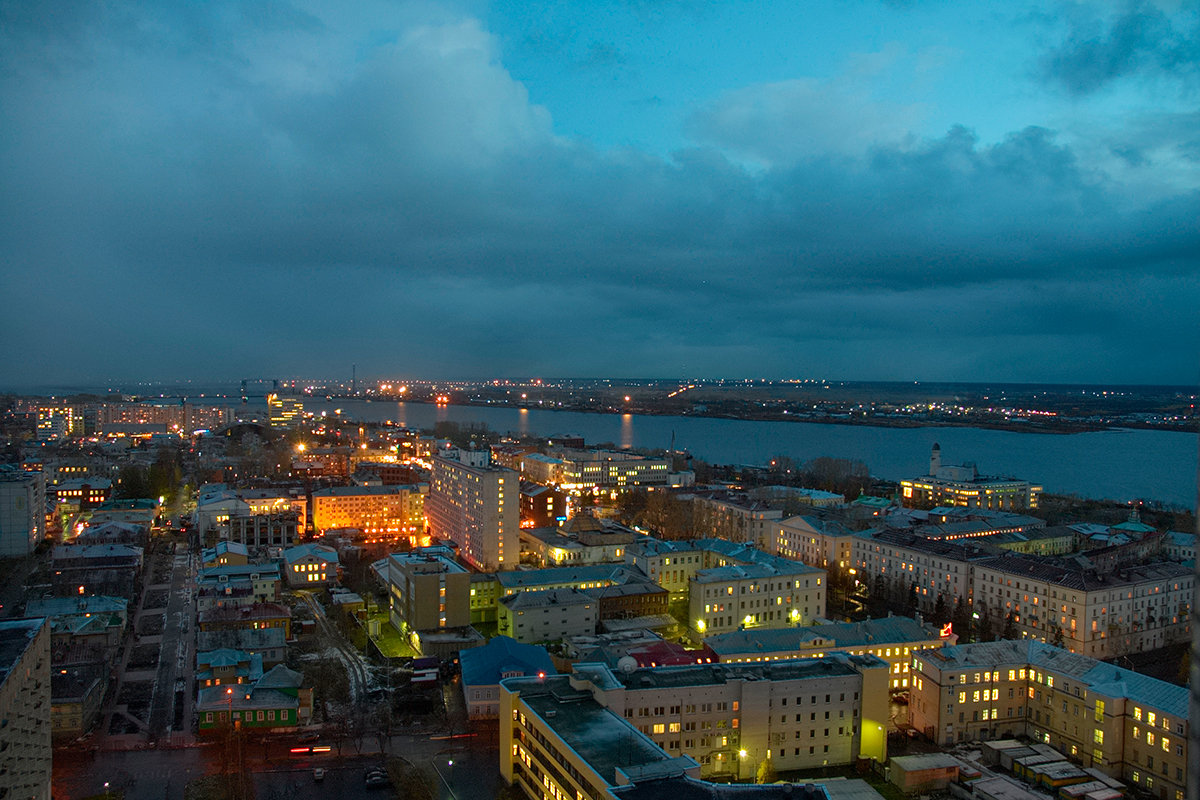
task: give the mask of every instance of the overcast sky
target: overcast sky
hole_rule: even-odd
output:
[[[1200,3],[1017,2],[680,0],[608,2],[160,2],[5,0],[0,10],[0,387],[157,379],[323,376],[383,376],[812,377],[841,379],[1151,383],[1194,383],[1200,354]]]

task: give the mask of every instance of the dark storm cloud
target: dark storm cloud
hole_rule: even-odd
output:
[[[0,336],[21,346],[0,374],[0,384],[90,374],[126,376],[316,371],[354,361],[425,374],[837,374],[851,377],[1187,380],[1193,367],[1200,198],[1192,191],[1146,201],[1086,166],[1051,131],[1030,127],[988,146],[963,127],[924,142],[860,136],[854,149],[798,148],[785,140],[804,116],[779,111],[788,124],[750,126],[722,102],[758,109],[742,95],[717,101],[692,128],[695,145],[665,159],[632,149],[602,150],[554,135],[550,117],[502,67],[491,37],[473,21],[415,20],[394,37],[366,37],[346,20],[313,19],[286,6],[219,14],[191,5],[150,12],[118,4],[103,13],[88,5],[63,20],[25,19],[6,35],[25,55],[8,59],[0,99],[10,123],[0,128],[0,269],[13,312],[0,321]],[[869,106],[825,124],[810,140],[862,125],[890,127],[889,111]],[[772,96],[772,102],[810,102],[817,91],[806,85]]]
[[[1061,85],[1073,94],[1084,95],[1096,91],[1115,80],[1130,76],[1155,74],[1189,78],[1194,77],[1200,64],[1200,20],[1193,9],[1174,21],[1152,4],[1133,3],[1107,21],[1087,16],[1090,9],[1085,5],[1068,14],[1068,28],[1065,40],[1042,56],[1039,66],[1043,77]]]

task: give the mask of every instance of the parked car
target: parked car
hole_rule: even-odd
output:
[[[325,769],[321,768],[316,768],[313,772],[313,776],[315,781],[322,781],[325,776]]]
[[[390,781],[385,771],[380,768],[373,768],[367,771],[365,779],[366,786],[371,787],[387,785]]]

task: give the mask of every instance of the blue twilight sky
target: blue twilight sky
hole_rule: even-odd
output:
[[[340,375],[355,361],[362,376],[699,376],[1148,383],[1195,382],[1200,356],[1200,2],[704,2],[637,0],[586,3],[452,2],[62,2],[11,0],[0,5],[0,327],[0,386],[155,379]]]

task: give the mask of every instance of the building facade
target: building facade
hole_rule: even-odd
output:
[[[445,547],[418,548],[408,553],[393,554],[387,557],[390,623],[401,633],[416,631],[463,627],[472,624],[473,577],[467,570],[453,560],[452,551]]]
[[[369,537],[398,535],[412,537],[422,533],[425,527],[425,501],[428,488],[425,484],[397,485],[331,487],[313,492],[313,524],[318,532],[339,528],[354,528],[362,531]]]
[[[45,537],[46,499],[45,475],[39,471],[28,472],[9,465],[0,465],[0,558],[18,558],[30,554]]]
[[[909,707],[912,726],[946,747],[958,742],[1023,735],[1052,746],[1077,765],[1100,770],[1161,798],[1181,800],[1185,797],[1189,726],[1187,689],[1069,651],[1031,640],[977,643],[915,653],[912,663],[914,683]]]
[[[431,535],[436,538],[456,542],[460,557],[477,570],[488,572],[515,568],[519,562],[519,523],[520,503],[519,474],[511,470],[490,464],[488,451],[452,451],[432,459],[433,468],[427,504],[427,516]]]
[[[51,795],[52,737],[51,708],[51,633],[44,617],[0,621],[0,711],[6,724],[0,727],[0,796],[36,800],[49,800]]]

